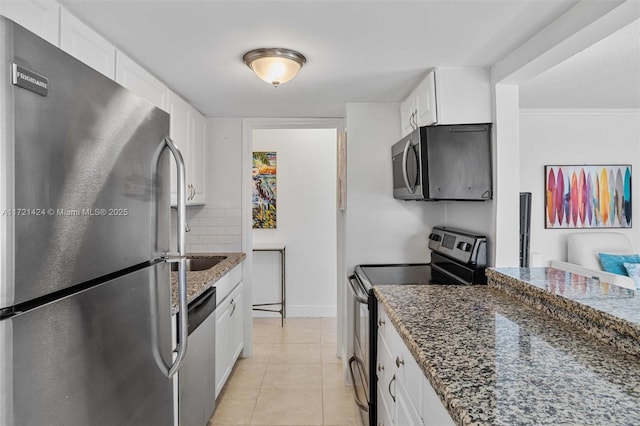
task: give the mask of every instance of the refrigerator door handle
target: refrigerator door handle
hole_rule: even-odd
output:
[[[185,192],[186,172],[183,157],[180,151],[175,145],[170,137],[166,136],[165,142],[175,159],[177,167],[177,230],[178,272],[178,295],[179,303],[177,356],[172,366],[169,368],[167,376],[169,378],[173,377],[180,367],[185,357],[187,348],[188,330],[187,289],[185,246],[186,212],[186,196]]]

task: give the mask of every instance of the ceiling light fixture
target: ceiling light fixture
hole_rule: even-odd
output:
[[[275,87],[282,83],[285,83],[293,79],[301,68],[306,62],[305,56],[298,52],[289,49],[281,48],[260,48],[248,52],[244,54],[243,59],[244,63],[255,72],[258,77],[266,82],[271,84]]]

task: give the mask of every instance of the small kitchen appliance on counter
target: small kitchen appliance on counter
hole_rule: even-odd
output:
[[[353,308],[353,342],[354,354],[349,361],[349,366],[356,392],[356,404],[364,411],[368,411],[369,425],[377,425],[377,405],[375,361],[377,357],[377,302],[373,292],[373,285],[469,285],[486,284],[485,269],[487,265],[487,237],[470,232],[436,225],[428,237],[431,254],[431,264],[373,264],[359,265],[354,268],[354,274],[348,277],[351,292]],[[360,384],[364,392],[357,390]]]

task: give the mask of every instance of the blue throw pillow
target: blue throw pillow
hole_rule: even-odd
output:
[[[640,255],[636,254],[615,254],[599,253],[600,262],[603,270],[612,273],[622,275],[627,275],[624,265],[625,262],[630,263],[640,263]]]
[[[640,290],[640,263],[628,263],[626,262],[623,264],[626,269],[627,273],[632,279],[635,285],[636,289],[636,290]]]

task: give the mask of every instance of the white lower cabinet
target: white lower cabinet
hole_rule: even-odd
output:
[[[390,409],[384,397],[384,391],[381,386],[377,386],[377,426],[394,426]]]
[[[231,295],[231,299],[232,311],[230,312],[232,336],[230,338],[231,344],[231,348],[230,352],[232,355],[233,364],[239,358],[244,346],[244,332],[243,283],[241,282]]]
[[[235,363],[243,349],[244,335],[243,283],[241,281],[218,305],[216,309],[215,362],[216,399],[222,390],[232,370]]]
[[[405,387],[403,382],[396,375],[396,420],[395,424],[399,426],[421,426],[424,424],[421,416],[422,412],[418,413],[418,408],[412,403],[412,396]],[[416,378],[421,385],[420,377],[416,375]],[[420,412],[422,408],[420,405]]]
[[[378,302],[378,337],[376,366],[378,403],[377,410],[377,426],[446,426],[455,424],[449,414],[420,368],[410,351],[389,319],[383,305]]]
[[[215,365],[216,397],[219,395],[231,371],[232,365],[230,361],[230,337],[231,332],[230,327],[230,305],[225,303],[217,308],[216,313],[215,354]]]
[[[389,346],[385,337],[392,326],[389,322],[383,319],[379,324],[378,328],[377,357],[376,365],[377,387],[377,426],[393,426],[393,422],[395,405],[395,372],[391,352]]]
[[[422,412],[422,416],[425,426],[447,426],[455,424],[452,419],[447,410],[426,377],[422,376],[422,383],[423,389],[422,393],[423,397]]]

